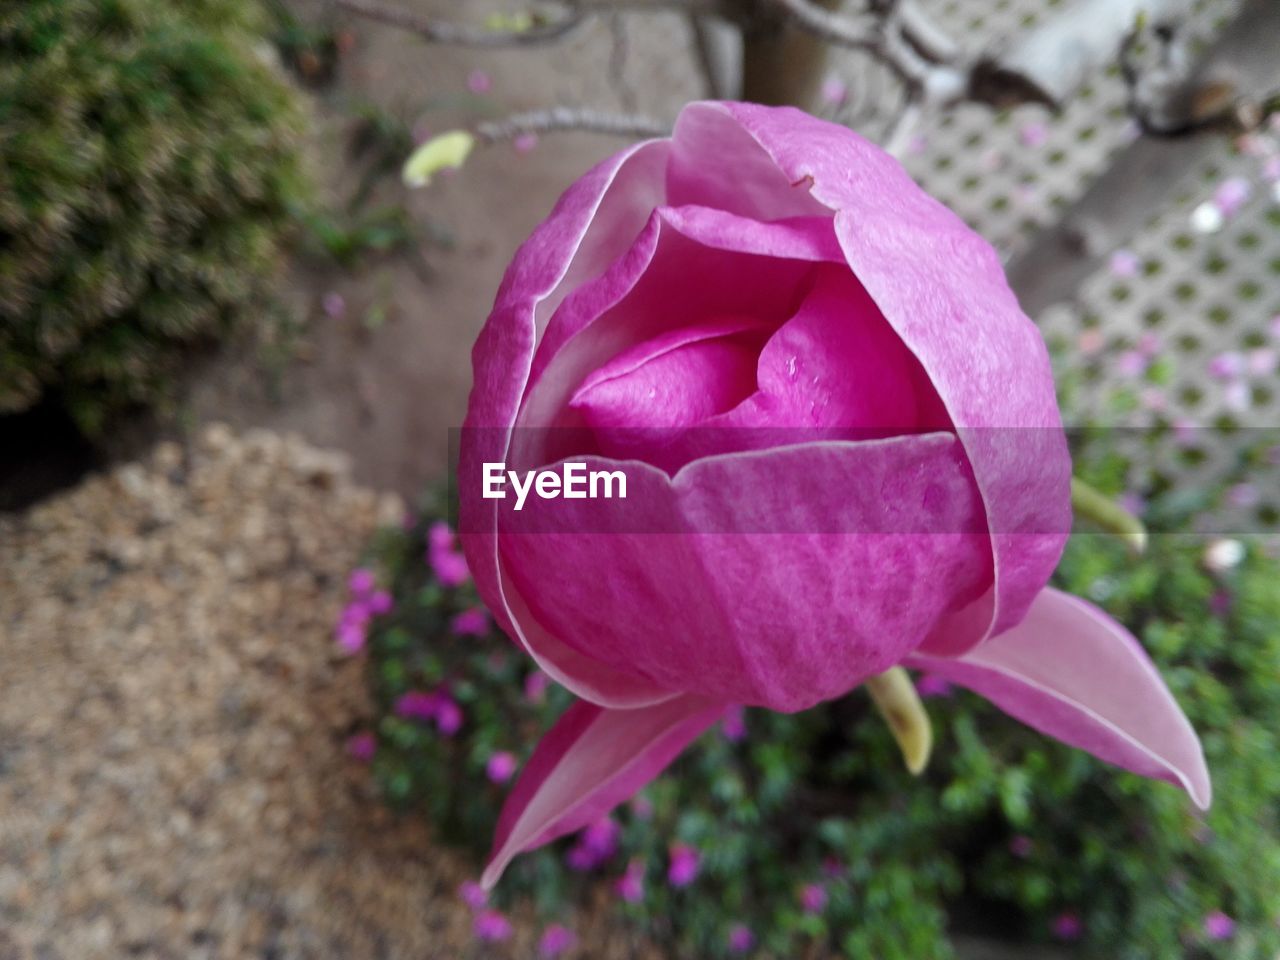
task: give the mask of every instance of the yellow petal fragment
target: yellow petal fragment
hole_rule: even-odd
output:
[[[426,186],[434,175],[445,169],[456,169],[463,165],[476,144],[476,137],[466,130],[452,130],[431,138],[419,146],[407,160],[402,171],[402,177],[405,184],[413,188]]]

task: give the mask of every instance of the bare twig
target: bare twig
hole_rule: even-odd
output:
[[[480,142],[489,143],[512,139],[522,134],[558,131],[581,131],[632,138],[648,138],[668,136],[671,130],[671,124],[647,116],[636,114],[616,114],[588,108],[574,108],[558,106],[514,115],[500,120],[482,122],[475,127],[475,133]]]
[[[690,13],[688,17],[697,61],[711,96],[716,99],[732,100],[741,99],[742,77],[742,64],[741,35],[731,25],[710,16]]]

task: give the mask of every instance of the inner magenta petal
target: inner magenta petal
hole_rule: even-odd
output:
[[[760,321],[747,317],[730,317],[668,332],[627,350],[586,378],[569,403],[594,431],[601,454],[622,459],[639,455],[678,436],[684,429],[735,407],[756,391],[757,355],[767,330]]]

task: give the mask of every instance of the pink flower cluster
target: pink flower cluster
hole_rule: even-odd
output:
[[[463,721],[462,710],[445,689],[429,693],[422,691],[410,691],[402,695],[395,704],[395,714],[404,719],[434,722],[441,733],[450,737],[459,730]]]
[[[438,580],[446,587],[456,587],[466,582],[469,576],[466,560],[457,546],[455,533],[445,521],[436,521],[428,530],[427,560]]]
[[[348,578],[349,600],[339,618],[335,633],[338,644],[346,653],[355,654],[363,650],[366,642],[368,625],[374,616],[384,615],[392,610],[393,602],[390,592],[377,588],[375,574],[367,568],[354,569]]]

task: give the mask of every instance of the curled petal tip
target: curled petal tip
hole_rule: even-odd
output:
[[[926,769],[932,747],[932,729],[927,713],[909,676],[902,667],[894,667],[884,673],[869,679],[866,684],[875,705],[888,724],[902,752],[908,771],[914,775],[920,775]]]

